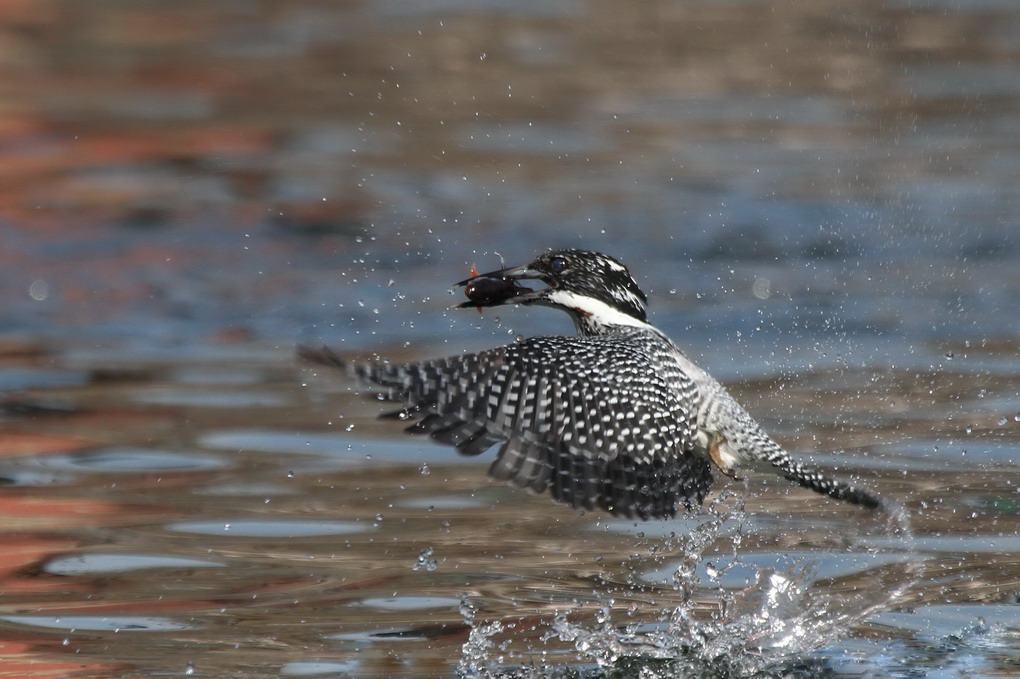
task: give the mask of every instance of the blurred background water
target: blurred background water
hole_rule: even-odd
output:
[[[779,440],[907,505],[918,537],[908,546],[844,508],[781,485],[717,483],[743,497],[698,566],[729,564],[721,583],[738,589],[764,567],[790,574],[806,558],[819,572],[792,579],[834,593],[880,588],[910,551],[920,577],[891,609],[784,659],[782,667],[811,676],[1002,676],[1020,668],[1020,547],[1017,530],[1020,434],[1020,6],[1009,0],[590,2],[254,1],[242,3],[4,0],[0,5],[0,463],[5,548],[0,556],[0,676],[446,676],[516,665],[594,667],[611,635],[594,622],[610,598],[614,614],[643,623],[678,594],[669,576],[699,516],[672,524],[620,525],[486,482],[484,464],[400,435],[344,383],[315,380],[292,359],[296,342],[325,342],[344,350],[410,358],[481,349],[524,335],[571,332],[567,319],[544,311],[452,312],[451,283],[478,269],[525,262],[549,246],[603,250],[627,263],[651,298],[652,319],[735,392]],[[572,642],[554,617],[567,609],[589,623]],[[469,640],[469,623],[503,626]]]

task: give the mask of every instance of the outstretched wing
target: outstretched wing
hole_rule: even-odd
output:
[[[479,353],[403,365],[383,363],[354,364],[348,368],[362,379],[382,387],[384,399],[404,404],[400,416],[418,420],[407,429],[457,447],[462,454],[476,455],[499,443],[503,444],[489,472],[492,477],[539,493],[549,489],[555,499],[575,507],[600,508],[625,517],[656,518],[674,516],[678,503],[700,504],[712,480],[707,460],[690,452],[695,437],[695,385],[676,365],[653,365],[646,354],[624,340],[602,337],[542,337]],[[327,350],[304,350],[304,358],[345,367],[345,362]]]

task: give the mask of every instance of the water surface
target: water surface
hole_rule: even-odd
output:
[[[622,8],[588,3],[340,2],[224,3],[23,0],[0,11],[4,102],[0,109],[0,509],[5,550],[0,563],[0,674],[13,677],[342,676],[565,675],[708,676],[795,672],[802,676],[1004,676],[1018,672],[1020,380],[1020,62],[1020,13],[1013,2],[652,2]],[[494,346],[522,335],[570,332],[566,318],[547,310],[450,311],[452,281],[562,245],[601,250],[625,260],[651,298],[652,319],[734,392],[781,442],[834,474],[853,477],[905,507],[911,528],[820,498],[773,479],[719,480],[709,506],[675,521],[640,524],[574,511],[485,480],[486,464],[403,434],[345,382],[295,365],[297,342],[327,343],[346,353],[411,360]]]

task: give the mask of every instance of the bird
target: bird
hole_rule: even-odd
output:
[[[673,518],[681,506],[690,511],[703,503],[713,483],[713,469],[730,478],[743,470],[770,471],[822,495],[874,510],[883,507],[883,498],[866,488],[830,477],[793,457],[774,441],[718,380],[694,363],[672,340],[647,320],[647,298],[626,266],[611,256],[580,249],[552,249],[524,265],[473,276],[456,284],[465,289],[468,300],[457,307],[541,306],[564,310],[574,322],[576,335],[521,338],[509,345],[456,356],[406,363],[384,361],[351,362],[326,347],[299,346],[298,353],[304,360],[337,368],[378,389],[378,398],[400,404],[400,409],[380,415],[410,422],[407,431],[453,446],[463,455],[474,456],[499,446],[489,477],[538,494],[548,491],[554,500],[578,509],[601,510],[622,518],[647,520]]]

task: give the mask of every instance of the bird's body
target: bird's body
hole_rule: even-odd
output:
[[[348,364],[327,349],[302,349],[302,355],[311,360],[348,368],[363,380],[382,387],[384,399],[404,404],[398,417],[417,420],[408,429],[457,447],[462,454],[477,455],[498,444],[502,447],[490,469],[491,477],[537,492],[550,491],[554,499],[572,506],[643,519],[672,517],[681,503],[691,507],[702,502],[711,484],[713,463],[726,475],[743,468],[769,469],[819,493],[869,507],[879,507],[880,499],[868,491],[827,477],[792,460],[714,378],[693,363],[670,339],[646,321],[644,295],[622,263],[599,253],[567,250],[547,253],[526,266],[496,272],[467,281],[470,301],[461,306],[495,306],[506,303],[535,304],[563,309],[571,315],[578,332],[576,336],[538,337],[479,353],[403,365],[383,362]],[[518,280],[539,279],[549,287],[536,292],[519,285]]]

